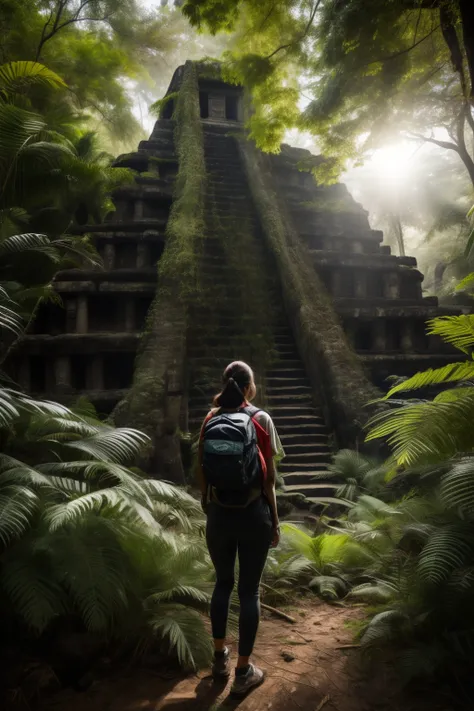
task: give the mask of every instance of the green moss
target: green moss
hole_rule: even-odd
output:
[[[195,63],[195,64],[199,79],[205,79],[219,81],[223,81],[222,72],[222,64],[218,59],[207,57]]]
[[[177,162],[177,158],[173,157],[174,158],[164,157],[151,156],[148,158],[149,164],[153,164],[158,166],[164,164],[176,164]]]
[[[172,101],[174,101],[178,98],[179,94],[178,92],[171,92],[161,99],[156,101],[150,106],[149,111],[152,115],[159,118],[163,109]]]
[[[174,191],[174,198],[167,225],[167,238],[164,253],[158,265],[158,283],[156,296],[150,308],[135,369],[133,384],[125,401],[116,408],[114,419],[137,427],[150,436],[151,443],[144,466],[150,471],[167,475],[171,472],[162,466],[167,457],[175,481],[182,473],[178,429],[185,357],[188,308],[199,289],[199,274],[198,263],[203,233],[204,198],[206,178],[202,130],[199,107],[199,95],[196,70],[192,62],[187,62],[175,108],[175,144],[179,164]]]
[[[276,262],[286,307],[300,350],[310,374],[313,387],[321,399],[333,426],[338,433],[341,444],[353,444],[368,416],[365,404],[380,394],[367,378],[362,363],[348,342],[333,306],[332,301],[314,268],[309,253],[299,238],[274,188],[270,172],[266,167],[266,157],[259,153],[249,141],[241,141],[241,152],[246,166],[248,179],[259,214],[266,243]]]

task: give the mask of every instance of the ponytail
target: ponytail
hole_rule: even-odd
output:
[[[250,386],[251,398],[255,396],[255,389],[253,371],[247,364],[241,361],[236,361],[228,365],[223,374],[223,380],[224,386],[222,390],[214,399],[213,406],[228,409],[237,409],[245,403],[246,398],[243,391]]]
[[[230,377],[227,381],[222,391],[214,399],[214,406],[221,407],[227,409],[235,409],[241,406],[245,402],[245,397],[241,389],[234,378]]]

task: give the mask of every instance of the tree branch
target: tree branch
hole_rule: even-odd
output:
[[[384,62],[392,60],[407,53],[411,51],[425,41],[435,33],[440,27],[440,25],[436,25],[429,33],[419,40],[415,42],[411,46],[393,54],[388,56],[377,59],[372,60],[363,64],[359,65],[359,69],[363,67],[369,66],[372,64]]]
[[[305,29],[302,35],[295,39],[291,42],[286,44],[279,47],[264,59],[270,59],[278,53],[293,46],[297,43],[303,40],[307,35],[312,25],[317,11],[322,1],[323,0],[317,0],[311,12],[310,17],[307,24]]]
[[[459,148],[456,143],[447,141],[443,141],[429,137],[410,131],[406,134],[408,139],[416,140],[420,140],[431,143],[440,147],[444,149],[453,150],[459,154]]]
[[[67,6],[69,0],[58,0],[55,19],[51,29],[48,33],[47,29],[51,22],[53,15],[53,10],[43,28],[40,40],[36,54],[36,61],[39,60],[44,45],[59,32],[66,27],[72,24],[80,22],[104,22],[109,20],[113,14],[113,12],[107,14],[102,17],[81,17],[81,13],[87,6],[91,4],[92,0],[83,0],[76,12],[68,19],[61,22],[61,18]]]

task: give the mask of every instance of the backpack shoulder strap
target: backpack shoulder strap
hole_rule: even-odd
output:
[[[241,408],[239,409],[253,419],[261,410],[261,409],[258,408],[252,405],[248,405]]]
[[[206,415],[206,416],[202,424],[200,434],[200,440],[202,441],[204,435],[204,431],[207,424],[214,416],[219,413],[211,411]]]

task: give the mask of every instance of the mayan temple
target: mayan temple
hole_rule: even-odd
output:
[[[116,165],[134,170],[134,182],[117,190],[113,196],[116,209],[104,222],[75,229],[91,235],[104,263],[101,270],[73,269],[59,273],[54,284],[63,306],[46,304],[10,362],[11,373],[27,392],[69,403],[84,395],[102,416],[111,416],[116,423],[146,430],[152,442],[142,465],[154,476],[184,483],[192,456],[192,441],[219,385],[223,367],[232,359],[248,360],[258,374],[259,405],[271,411],[288,455],[279,467],[288,490],[313,498],[327,493],[327,486],[313,476],[326,470],[332,449],[361,442],[361,428],[366,418],[365,403],[385,387],[389,375],[405,376],[427,367],[437,367],[455,357],[438,339],[425,335],[425,320],[450,310],[439,307],[437,299],[422,297],[422,276],[413,257],[394,257],[382,242],[383,234],[370,228],[368,216],[343,185],[317,186],[310,169],[316,157],[302,150],[283,145],[279,155],[262,154],[245,136],[244,125],[249,109],[244,89],[224,83],[215,66],[188,62],[175,73],[152,134],[135,152],[117,157]]]

